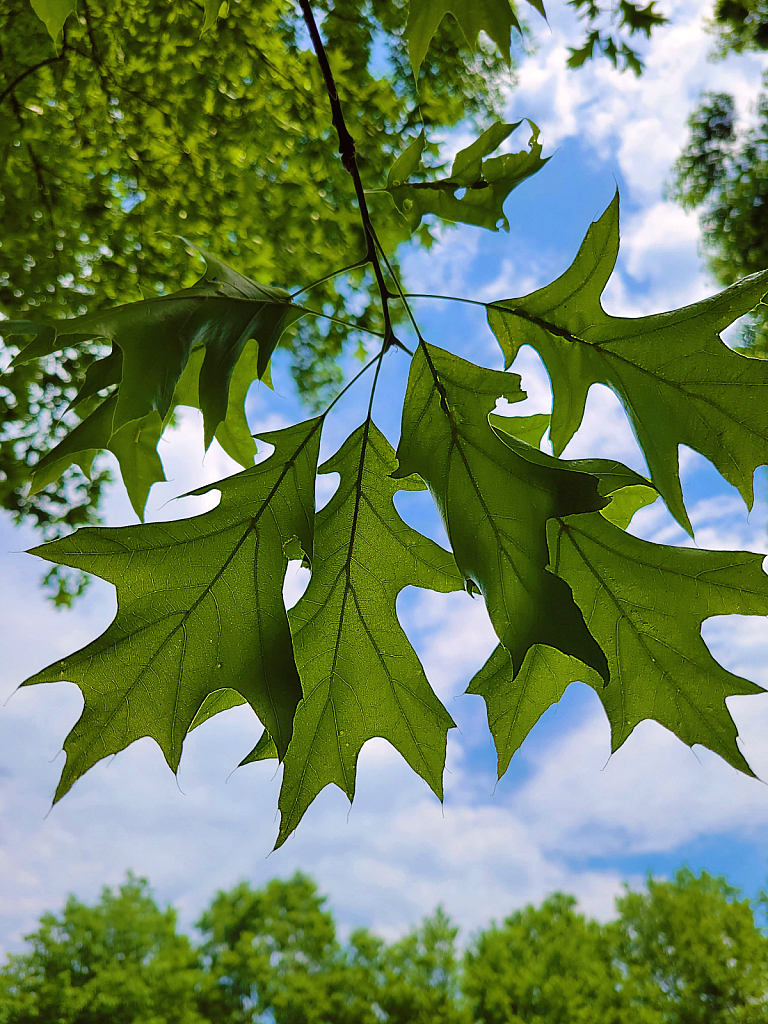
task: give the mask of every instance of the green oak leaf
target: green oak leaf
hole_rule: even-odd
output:
[[[69,15],[76,12],[77,5],[76,0],[30,0],[32,8],[44,24],[55,45],[56,44],[65,22]]]
[[[659,545],[629,535],[600,516],[587,516],[578,521],[571,517],[548,524],[548,535],[553,570],[570,584],[596,638],[605,651],[611,670],[611,682],[600,694],[611,724],[613,751],[620,747],[640,721],[650,718],[662,724],[689,745],[699,743],[712,749],[735,767],[748,774],[753,774],[736,743],[737,730],[724,702],[728,695],[762,693],[762,688],[723,669],[711,656],[700,632],[701,623],[710,616],[731,614],[764,615],[768,612],[768,577],[762,570],[763,555],[749,552],[715,551]]]
[[[676,311],[638,318],[613,317],[604,312],[599,300],[616,263],[619,241],[619,204],[617,195],[604,214],[591,225],[571,267],[556,281],[519,299],[506,299],[488,306],[488,320],[510,366],[523,345],[531,345],[541,354],[553,386],[553,408],[550,435],[556,455],[560,453],[581,424],[589,388],[598,382],[609,386],[622,401],[646,458],[653,482],[680,524],[691,533],[679,479],[678,446],[684,444],[706,456],[752,507],[754,470],[768,461],[768,363],[737,354],[720,340],[720,331],[756,305],[768,289],[768,270],[748,277],[716,295]]]
[[[4,319],[0,321],[0,337],[4,338],[17,337],[27,337],[33,339],[24,345],[23,350],[33,345],[35,350],[39,350],[39,355],[47,355],[56,350],[56,326],[55,322]],[[24,361],[17,356],[16,361]],[[35,354],[30,358],[36,358]]]
[[[221,7],[221,0],[203,0],[204,12],[204,21],[201,32],[204,33],[216,25]]]
[[[610,499],[609,504],[600,510],[603,516],[623,529],[627,527],[637,510],[654,502],[659,493],[649,480],[615,460],[589,458],[573,460],[557,459],[538,449],[538,443],[549,420],[548,416],[539,414],[526,417],[506,417],[491,413],[489,421],[505,443],[528,460],[542,466],[591,474],[597,478],[598,492],[602,497]]]
[[[312,572],[307,590],[289,613],[295,650],[304,696],[295,716],[293,736],[286,756],[279,805],[281,820],[276,846],[282,845],[318,792],[333,782],[353,800],[357,759],[365,741],[376,736],[386,738],[441,798],[447,732],[453,725],[452,719],[433,692],[416,655],[398,621],[395,604],[398,593],[408,585],[446,592],[461,589],[462,581],[451,554],[404,523],[395,510],[392,497],[399,489],[423,489],[419,479],[390,479],[396,464],[393,449],[369,418],[320,469],[320,473],[340,473],[339,489],[317,516]]]
[[[223,688],[208,694],[196,714],[189,727],[190,732],[198,727],[211,718],[223,712],[242,705],[248,702],[237,691],[232,689]]]
[[[413,358],[403,412],[396,478],[416,473],[427,482],[441,515],[467,589],[483,593],[494,629],[519,670],[529,648],[536,643],[547,643],[584,660],[607,678],[607,665],[566,585],[547,570],[546,520],[554,515],[592,511],[605,505],[593,477],[537,463],[517,453],[489,426],[488,417],[499,396],[515,402],[525,399],[518,375],[484,369],[431,345],[421,344]]]
[[[489,726],[496,746],[499,778],[505,773],[512,757],[543,713],[561,698],[570,682],[580,680],[588,682],[602,695],[605,680],[578,659],[544,644],[534,644],[527,653],[520,671],[515,675],[509,653],[500,643],[470,683],[467,693],[482,695],[486,703]],[[544,416],[504,417],[492,414],[489,418],[493,426],[504,431],[503,440],[521,454],[544,465],[591,473],[597,477],[599,493],[611,501],[599,514],[623,528],[628,525],[635,511],[655,500],[659,494],[646,479],[616,461],[602,459],[560,460],[518,442],[527,435],[539,439],[546,425]]]
[[[3,321],[3,336],[34,335],[13,361],[23,363],[92,337],[83,330],[100,318],[114,325],[112,351],[89,365],[79,391],[69,407],[76,410],[116,384],[118,388],[40,460],[30,472],[31,493],[36,493],[55,480],[74,462],[89,476],[93,459],[101,449],[115,453],[132,506],[142,520],[150,487],[165,478],[156,446],[175,406],[188,405],[203,410],[206,448],[214,435],[228,455],[244,467],[252,466],[256,448],[245,414],[245,400],[251,384],[258,378],[271,387],[269,360],[283,327],[301,314],[300,308],[291,306],[284,291],[255,285],[206,252],[208,274],[193,288],[164,298],[117,308],[109,313],[49,323]],[[130,363],[120,344],[129,347],[138,336],[148,349],[153,338],[161,357],[147,359],[148,389],[160,380],[164,388],[178,370],[170,401],[154,404],[165,409],[164,417],[154,408],[136,418],[120,421],[121,403],[132,385],[123,368]],[[170,373],[169,365],[179,354],[179,342],[186,332],[196,346],[185,352],[184,360]],[[244,334],[235,329],[246,314],[250,322]],[[209,291],[225,290],[213,304]],[[200,300],[206,294],[206,314],[200,313]],[[179,318],[185,309],[188,320],[182,325]]]
[[[484,31],[498,47],[506,62],[510,64],[510,40],[513,27],[522,37],[522,31],[514,7],[509,0],[438,0],[410,0],[408,21],[404,33],[413,70],[416,77],[430,43],[443,17],[450,14],[456,19],[468,45],[474,50],[477,45],[479,31]],[[528,0],[540,14],[546,18],[542,0]]]
[[[55,45],[66,20],[69,15],[76,12],[77,6],[76,0],[30,0],[32,8],[45,25]],[[213,27],[216,23],[221,5],[221,0],[203,0],[204,16],[202,33]]]
[[[533,650],[520,673],[513,678],[508,655],[499,647],[472,681],[469,691],[484,696],[497,749],[500,775],[538,717],[561,696],[571,682],[582,681],[595,688],[610,721],[613,752],[623,744],[638,723],[648,718],[660,723],[689,745],[702,744],[748,775],[753,774],[736,743],[737,731],[726,705],[728,695],[764,693],[760,687],[723,669],[712,657],[701,635],[701,623],[709,617],[734,613],[764,615],[768,610],[768,578],[762,569],[763,556],[749,552],[715,551],[659,545],[633,537],[598,514],[550,521],[547,529],[553,569],[569,583],[595,638],[605,651],[612,674],[608,685],[582,663],[543,646]]]
[[[106,391],[119,384],[122,376],[122,355],[119,348],[113,348],[110,352],[101,358],[96,359],[88,366],[85,375],[76,395],[70,404],[69,408],[74,409],[86,402],[96,398],[102,391]]]
[[[257,378],[265,376],[271,356],[283,331],[307,312],[291,302],[286,290],[260,285],[237,273],[221,261],[195,246],[207,262],[206,274],[192,287],[175,293],[37,327],[41,333],[16,358],[17,364],[57,351],[82,339],[109,338],[122,352],[122,371],[114,417],[115,430],[156,410],[164,421],[171,409],[174,392],[195,349],[204,348],[205,352],[198,376],[198,404],[203,413],[206,448],[226,416],[230,384],[235,368],[249,340],[258,341]],[[55,336],[45,333],[43,328],[53,328]],[[15,333],[23,333],[17,325]]]
[[[519,672],[514,673],[509,653],[501,644],[496,647],[484,665],[473,678],[465,692],[482,696],[485,701],[489,726],[497,753],[497,774],[499,779],[504,775],[513,756],[545,711],[558,702],[572,681],[587,681],[599,691],[605,682],[577,658],[567,655],[548,645],[538,643],[529,648]]]
[[[88,528],[32,550],[40,557],[90,572],[116,585],[119,611],[107,630],[85,648],[37,673],[22,685],[69,680],[79,685],[85,700],[83,713],[64,743],[67,760],[55,797],[57,801],[88,768],[144,735],[154,738],[172,769],[177,769],[185,736],[207,695],[223,689],[235,690],[250,703],[284,756],[290,739],[294,713],[301,691],[282,594],[286,564],[285,545],[296,537],[307,554],[312,552],[315,474],[322,419],[316,418],[285,429],[260,435],[276,449],[268,459],[234,476],[191,492],[200,495],[216,488],[222,494],[218,507],[203,515],[185,520],[119,528]]]
[[[253,763],[263,760],[276,759],[278,755],[277,749],[271,737],[266,729],[265,729],[257,743],[251,751],[240,763],[238,767],[242,767],[246,764]]]
[[[420,161],[426,142],[423,131],[396,161],[389,173],[385,189],[411,229],[415,232],[425,215],[432,214],[450,222],[462,222],[498,231],[500,223],[508,232],[509,222],[503,211],[504,202],[512,190],[543,167],[549,158],[541,159],[542,147],[538,140],[539,128],[528,119],[532,131],[527,150],[490,157],[490,155],[523,121],[507,124],[498,122],[489,128],[472,144],[457,154],[449,177],[430,181],[408,181],[414,175],[422,176],[427,172]],[[459,199],[456,194],[460,189],[464,193]]]
[[[246,398],[252,384],[259,379],[268,387],[272,387],[269,362],[259,376],[259,342],[252,338],[246,344],[234,368],[229,384],[226,415],[217,428],[215,434],[216,439],[227,454],[235,461],[244,467],[251,466],[257,449],[249,427],[245,411]],[[197,349],[192,354],[184,372],[176,387],[172,402],[172,408],[182,405],[200,409],[199,378],[204,359],[204,349]]]
[[[77,464],[85,475],[90,477],[94,458],[102,450],[109,450],[116,456],[129,499],[138,517],[143,520],[147,498],[152,484],[166,480],[157,447],[164,425],[157,412],[151,412],[140,420],[129,422],[115,432],[113,424],[118,393],[114,392],[99,404],[52,449],[47,452],[30,470],[30,493],[35,494],[57,479],[71,464]],[[120,382],[122,359],[120,350],[116,348],[105,356],[89,365],[82,384],[69,408],[78,409],[98,398],[101,392]]]

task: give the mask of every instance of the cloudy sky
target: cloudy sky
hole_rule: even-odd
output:
[[[362,752],[354,807],[335,789],[324,790],[286,846],[273,854],[279,776],[268,762],[231,773],[259,730],[252,713],[239,708],[210,722],[189,738],[178,779],[169,772],[156,745],[146,739],[92,770],[52,812],[49,806],[63,762],[60,745],[82,709],[78,689],[67,683],[13,691],[21,679],[102,633],[115,612],[113,589],[97,580],[73,612],[56,612],[37,587],[41,564],[22,553],[36,538],[5,523],[0,528],[4,646],[0,680],[0,945],[15,949],[42,911],[59,907],[69,891],[88,901],[131,869],[150,878],[160,899],[178,905],[184,925],[192,923],[215,891],[247,878],[254,886],[300,868],[317,878],[344,928],[362,924],[394,937],[442,902],[464,933],[556,889],[573,892],[586,912],[607,919],[624,880],[639,886],[648,870],[668,875],[683,863],[722,874],[754,895],[768,877],[768,787],[746,778],[703,749],[691,751],[659,726],[644,722],[620,751],[610,757],[609,729],[594,693],[577,683],[540,722],[498,785],[481,699],[460,695],[495,643],[482,606],[463,594],[437,595],[411,589],[400,596],[400,616],[434,686],[459,726],[450,736],[444,807],[384,741],[371,741]],[[555,277],[569,264],[590,221],[601,213],[619,185],[622,203],[622,252],[604,301],[609,313],[639,316],[687,304],[715,290],[699,256],[697,220],[664,200],[664,185],[685,138],[685,119],[704,88],[734,92],[744,118],[759,89],[763,62],[755,56],[710,63],[711,39],[701,27],[709,8],[695,0],[663,5],[673,22],[655,35],[642,79],[617,74],[603,61],[575,73],[565,70],[566,43],[580,37],[570,13],[551,3],[551,30],[537,25],[538,51],[522,63],[517,87],[508,96],[508,120],[527,116],[538,122],[551,162],[506,203],[512,231],[495,235],[468,228],[447,231],[431,253],[412,251],[403,260],[410,289],[491,299],[523,294]],[[697,541],[702,547],[766,549],[765,479],[758,479],[759,500],[750,518],[737,496],[700,457],[684,450],[680,458]],[[200,425],[191,413],[162,445],[169,483],[154,488],[150,518],[173,518],[205,510],[199,499],[167,503],[174,495],[236,469],[219,449],[203,455]],[[427,338],[488,366],[500,366],[500,354],[477,309],[423,300],[417,310]],[[768,636],[760,619],[731,617],[708,621],[704,636],[723,665],[768,687]],[[641,470],[644,464],[613,394],[596,386],[590,394],[586,422],[566,454],[613,455]],[[746,754],[758,775],[768,780],[768,695],[730,699]],[[277,365],[275,394],[255,388],[248,402],[254,430],[280,427],[298,413],[284,367]],[[514,412],[548,410],[549,388],[538,358],[526,349],[517,366],[530,399]],[[667,543],[685,543],[685,537],[663,509],[655,505],[637,516],[636,532]],[[329,425],[323,449],[329,455],[363,416],[365,396],[352,394]],[[401,514],[439,539],[441,529],[422,494],[398,497]],[[402,394],[408,359],[392,352],[386,366],[388,394]],[[380,401],[374,416],[393,442],[398,438],[397,401]],[[117,486],[108,505],[111,525],[135,522],[124,494]],[[285,589],[290,602],[301,592],[303,571],[291,566]],[[320,500],[327,500],[333,481],[322,483]]]

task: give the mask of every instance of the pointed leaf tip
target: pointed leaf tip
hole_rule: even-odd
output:
[[[495,230],[502,226],[509,231],[509,224],[503,209],[505,200],[516,187],[543,167],[548,160],[541,157],[542,147],[538,140],[539,130],[533,122],[528,122],[532,131],[527,150],[490,156],[522,122],[510,124],[498,122],[486,130],[469,146],[456,154],[450,177],[429,181],[408,181],[414,176],[423,177],[427,172],[420,160],[426,141],[423,131],[397,160],[390,171],[385,189],[413,232],[417,229],[425,215],[431,214],[450,222],[460,222]]]
[[[768,289],[768,271],[751,276],[714,296],[678,310],[639,318],[613,317],[603,310],[600,299],[614,268],[619,248],[619,202],[618,191],[603,215],[591,225],[571,267],[554,282],[527,295],[488,304],[488,321],[505,355],[506,365],[511,365],[523,345],[529,344],[540,353],[550,376],[554,395],[550,435],[556,455],[561,452],[580,426],[589,389],[596,382],[610,387],[623,403],[647,461],[653,483],[680,524],[692,534],[679,480],[678,447],[684,444],[708,458],[751,506],[754,470],[768,461],[768,403],[764,400],[768,383],[768,362],[748,359],[724,345],[719,335],[723,329],[758,303]]]
[[[30,0],[32,8],[44,24],[54,44],[57,45],[63,26],[69,15],[76,12],[76,0]]]
[[[498,47],[507,65],[511,60],[510,48],[512,29],[522,36],[522,31],[514,9],[509,0],[474,0],[470,3],[459,0],[410,0],[408,19],[404,33],[415,78],[418,80],[418,73],[431,41],[444,17],[449,14],[455,18],[468,46],[474,50],[477,45],[479,33],[483,31]],[[528,0],[538,9],[542,0]]]
[[[758,615],[768,614],[768,577],[762,569],[763,554],[670,547],[638,539],[615,526],[603,515],[588,515],[550,522],[547,535],[555,572],[570,584],[579,606],[589,609],[588,626],[607,656],[611,671],[610,684],[598,692],[610,720],[614,752],[623,744],[640,721],[653,718],[689,745],[701,744],[713,750],[741,772],[754,775],[736,743],[737,729],[726,706],[727,696],[763,693],[762,688],[723,669],[713,658],[701,635],[701,623],[709,617],[734,613]]]

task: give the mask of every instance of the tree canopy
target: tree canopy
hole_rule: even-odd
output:
[[[198,1013],[195,987],[199,978],[196,952],[187,937],[176,931],[176,913],[171,909],[159,909],[145,881],[130,875],[124,884],[115,890],[104,888],[99,902],[91,907],[70,896],[61,914],[47,913],[41,917],[39,928],[27,938],[29,952],[10,956],[0,976],[0,1020],[7,1024],[36,1021],[69,1024],[145,1024],[161,1020],[170,1024],[202,1024],[205,1019]]]
[[[535,120],[481,124],[494,103],[493,69],[507,62],[518,16],[506,0],[467,10],[436,0],[366,7],[362,20],[300,0],[301,21],[279,3],[220,10],[208,3],[202,43],[186,9],[147,3],[104,8],[97,28],[87,6],[55,23],[49,0],[39,0],[58,50],[21,59],[4,99],[15,112],[19,89],[43,88],[46,99],[23,106],[41,133],[7,145],[11,186],[38,189],[32,217],[66,274],[38,267],[21,224],[14,225],[17,311],[2,323],[3,337],[16,348],[8,379],[42,400],[34,366],[68,378],[58,398],[77,413],[50,446],[37,440],[18,463],[32,493],[66,494],[67,480],[91,474],[100,452],[112,451],[139,519],[152,486],[166,478],[157,446],[181,406],[200,410],[206,448],[216,440],[244,471],[190,493],[220,492],[216,509],[181,521],[78,530],[33,550],[44,560],[110,581],[118,593],[116,618],[100,637],[32,675],[23,685],[70,681],[84,694],[84,711],[67,738],[58,801],[92,765],[148,735],[175,772],[189,731],[234,705],[248,702],[264,729],[241,764],[276,757],[283,765],[277,847],[286,841],[318,794],[331,783],[353,800],[359,752],[372,737],[386,738],[441,799],[447,735],[455,723],[435,693],[397,614],[397,597],[406,586],[482,597],[500,644],[467,687],[485,701],[501,774],[537,719],[576,680],[593,685],[604,705],[616,750],[640,722],[653,718],[689,745],[703,744],[749,775],[726,699],[762,689],[719,665],[700,636],[702,623],[711,616],[768,614],[768,580],[759,554],[654,544],[628,532],[634,513],[659,497],[683,529],[694,535],[680,479],[679,447],[686,446],[706,458],[751,508],[755,470],[768,463],[768,363],[733,351],[720,334],[768,293],[768,270],[762,270],[689,307],[636,318],[610,316],[601,305],[619,253],[619,195],[589,227],[571,264],[551,283],[522,296],[448,297],[483,309],[504,359],[504,371],[477,365],[424,338],[410,299],[403,282],[394,256],[398,242],[413,233],[427,245],[433,225],[460,223],[496,230],[509,224],[506,204],[546,163]],[[258,453],[244,407],[252,383],[268,382],[277,346],[308,344],[314,366],[335,357],[334,336],[356,345],[364,334],[366,364],[330,395],[314,387],[316,415],[258,436],[273,451]],[[596,383],[614,390],[635,433],[649,473],[646,477],[613,460],[561,458],[584,418],[588,391]],[[498,399],[514,405],[527,397],[513,365],[526,344],[539,351],[552,383],[552,416],[498,416]],[[374,422],[375,399],[383,395],[393,351],[411,359],[396,448]],[[449,550],[404,522],[394,502],[402,490],[430,492],[444,524]],[[318,466],[328,415],[354,386],[368,410],[338,449]],[[435,158],[434,131],[469,113],[478,121],[448,168]],[[197,238],[181,242],[205,272],[193,281],[160,228],[167,218],[196,226]],[[94,237],[85,231],[64,170],[67,164],[103,218]],[[309,587],[289,611],[282,594],[288,561],[310,568]],[[66,193],[72,220],[60,250],[47,197]],[[628,5],[622,16],[628,32],[650,32],[660,16]],[[329,503],[316,513],[315,479],[333,473],[341,480]],[[253,234],[268,214],[277,216],[271,241]],[[22,429],[36,430],[44,411],[29,404]],[[125,294],[138,276],[151,283],[142,297]],[[376,70],[382,59],[403,73],[391,81]],[[460,84],[477,94],[457,103],[453,98]],[[14,427],[9,451],[26,443]],[[24,206],[11,192],[12,216]],[[540,444],[548,426],[551,454]]]
[[[72,316],[176,289],[194,280],[195,268],[184,256],[181,234],[237,265],[244,274],[293,288],[327,276],[365,253],[362,227],[345,185],[346,171],[334,157],[319,68],[304,41],[302,16],[288,0],[231,3],[213,31],[210,4],[205,17],[192,0],[170,5],[160,0],[81,0],[75,17],[64,14],[75,6],[9,0],[0,13],[0,156],[0,212],[5,230],[0,255],[0,312],[10,316]],[[378,0],[360,4],[344,0],[317,5],[348,119],[355,125],[357,158],[367,187],[382,186],[403,135],[420,129],[433,138],[465,118],[485,128],[499,112],[504,56],[510,58],[510,31],[518,19],[505,1],[496,4],[492,45],[454,17],[439,16],[440,4],[419,23],[417,80],[401,38],[407,7]],[[31,494],[27,485],[31,466],[78,422],[73,385],[102,349],[92,344],[11,368],[0,389],[0,504],[19,520],[39,525],[47,538],[98,520],[106,469],[85,474],[77,465]],[[371,273],[362,265],[345,277],[326,280],[312,292],[313,307],[326,315],[321,322],[295,323],[280,342],[291,350],[294,381],[311,406],[327,401],[341,382],[341,350],[361,350],[362,336],[354,330],[381,327],[381,311],[370,299]],[[664,20],[654,9],[623,1],[619,24],[608,23],[599,4],[583,10],[590,34],[576,59],[582,64],[593,51],[640,69],[640,59],[628,40],[635,33],[647,34]],[[378,235],[391,253],[412,233],[387,200],[375,202]],[[53,571],[50,582],[57,600],[67,604],[85,577]],[[422,245],[432,243],[431,225],[423,222],[417,233]],[[429,141],[425,151],[437,167],[437,145]],[[357,293],[353,310],[348,302],[351,286]]]
[[[0,1020],[5,1024],[226,1024],[249,1024],[270,1019],[275,1024],[693,1024],[760,1024],[768,1019],[768,939],[755,920],[757,907],[721,878],[682,869],[669,882],[649,878],[645,891],[627,891],[617,902],[618,918],[604,925],[577,912],[575,898],[558,892],[478,931],[461,951],[456,928],[440,908],[395,942],[387,942],[365,928],[356,929],[342,942],[332,913],[311,879],[300,873],[254,890],[247,882],[217,893],[196,924],[202,940],[193,941],[178,931],[174,910],[158,908],[146,880],[130,876],[118,889],[103,889],[99,902],[89,906],[70,896],[61,914],[44,914],[36,931],[26,937],[27,950],[10,956],[0,971]]]
[[[181,234],[236,263],[245,274],[297,288],[363,256],[365,246],[357,212],[349,203],[343,167],[333,158],[319,69],[301,39],[301,18],[288,0],[233,4],[215,29],[201,34],[201,15],[192,0],[172,5],[156,0],[117,3],[85,0],[63,26],[57,49],[27,0],[11,0],[0,13],[0,135],[2,139],[0,209],[5,234],[0,252],[0,312],[13,316],[72,316],[179,289],[194,280],[196,267],[185,255]],[[382,184],[401,136],[416,126],[439,132],[468,117],[484,125],[498,112],[501,57],[492,47],[481,46],[469,62],[464,38],[454,18],[444,19],[421,67],[418,99],[408,56],[396,42],[381,44],[402,15],[383,0],[364,6],[346,1],[326,6],[324,23],[340,88],[350,100],[361,170],[370,186]],[[105,471],[99,469],[90,480],[77,466],[31,495],[25,487],[31,465],[78,422],[73,385],[104,347],[91,345],[13,367],[0,390],[0,502],[19,518],[42,525],[48,537],[97,520]],[[295,382],[311,403],[325,400],[340,383],[339,353],[360,344],[360,336],[327,318],[310,325],[296,324],[282,342],[291,348]],[[327,281],[312,292],[314,308],[363,328],[380,327],[380,313],[368,297],[370,278],[362,267],[350,274],[358,297],[354,314],[347,311],[348,279]],[[387,201],[378,205],[378,231],[390,250],[410,233]],[[418,232],[425,245],[432,239],[427,224]]]

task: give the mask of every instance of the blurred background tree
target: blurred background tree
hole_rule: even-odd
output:
[[[174,910],[158,908],[146,881],[130,876],[118,890],[103,889],[100,901],[91,907],[71,897],[60,915],[43,914],[38,929],[26,938],[28,951],[11,955],[0,972],[0,1024],[304,1024],[696,1024],[766,1024],[768,1020],[768,939],[755,918],[760,905],[745,899],[723,879],[683,869],[670,881],[649,880],[644,892],[629,891],[617,901],[618,919],[603,925],[577,912],[575,898],[556,892],[537,907],[529,906],[473,935],[462,957],[457,948],[457,929],[440,909],[400,939],[389,944],[366,929],[354,930],[345,943],[339,939],[334,918],[313,881],[301,873],[254,890],[246,883],[217,894],[196,925],[202,940],[197,946],[177,930]]]
[[[622,978],[608,934],[600,925],[577,912],[575,897],[556,892],[546,899],[539,908],[529,906],[509,916],[501,926],[494,925],[478,934],[466,953],[463,987],[472,1009],[472,1020],[489,1024],[626,1024],[644,1024],[641,1018],[632,1016],[621,986]]]
[[[625,976],[624,990],[636,1015],[633,1019],[665,1024],[757,1024],[768,1020],[768,942],[763,930],[755,926],[755,907],[724,879],[702,874],[697,877],[689,869],[681,869],[671,881],[648,880],[646,893],[628,892],[616,902],[619,918],[611,930],[615,954]]]
[[[724,93],[705,93],[690,117],[688,142],[676,163],[669,193],[685,208],[698,210],[703,237],[704,253],[717,281],[725,286],[768,266],[768,96],[764,92],[757,98],[755,116],[747,122],[736,108],[734,96]],[[768,52],[768,5],[762,0],[717,0],[711,25],[715,41],[715,55],[722,57],[735,52]],[[749,355],[768,357],[768,308],[762,305],[747,317],[737,346]]]
[[[0,1021],[4,1024],[161,1024],[202,1024],[206,1019],[197,1012],[198,986],[204,981],[197,954],[187,937],[176,932],[176,911],[158,909],[145,880],[129,875],[125,883],[114,891],[104,887],[99,903],[89,907],[70,896],[61,914],[44,914],[36,931],[27,937],[28,952],[10,956],[0,975]]]

